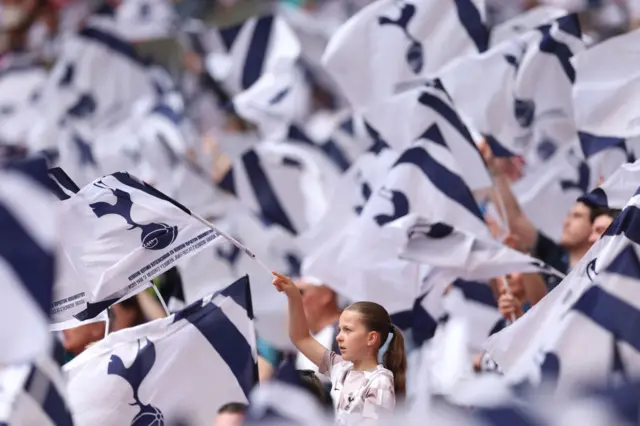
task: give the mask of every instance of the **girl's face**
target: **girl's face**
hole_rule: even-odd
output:
[[[336,338],[340,348],[341,356],[348,361],[356,361],[361,360],[371,355],[379,344],[380,335],[376,332],[368,331],[365,327],[362,321],[359,313],[347,310],[342,313],[339,320],[339,333]]]

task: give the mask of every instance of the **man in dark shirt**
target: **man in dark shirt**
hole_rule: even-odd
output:
[[[578,263],[613,220],[619,211],[589,204],[586,200],[579,199],[572,208],[564,222],[563,229],[559,245],[538,231],[536,241],[531,254],[535,257],[545,262],[559,271],[566,274]],[[559,284],[560,278],[550,275],[544,276],[549,291]]]

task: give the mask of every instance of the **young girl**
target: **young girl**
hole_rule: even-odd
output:
[[[358,302],[346,308],[341,315],[339,321],[339,333],[336,338],[340,349],[340,355],[325,348],[310,335],[302,303],[300,292],[291,279],[275,272],[273,282],[277,290],[286,294],[289,302],[289,331],[292,342],[302,354],[319,367],[319,372],[330,376],[332,385],[331,393],[336,409],[336,420],[339,425],[354,426],[359,425],[376,426],[378,417],[393,411],[396,395],[404,396],[405,390],[406,361],[403,336],[399,330],[392,325],[389,315],[383,307],[371,302]],[[378,352],[391,334],[391,339],[383,358],[383,364],[378,364]]]

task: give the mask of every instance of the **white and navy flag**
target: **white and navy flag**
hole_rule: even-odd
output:
[[[300,56],[300,44],[294,32],[284,20],[277,16],[271,14],[263,16],[251,18],[239,24],[221,29],[213,33],[207,34],[205,42],[209,51],[206,62],[207,71],[217,81],[221,82],[229,94],[234,95],[250,88],[264,75],[281,72],[287,72],[293,69]]]
[[[614,288],[614,294],[633,304],[635,295],[626,291],[619,293],[615,288],[622,277],[614,278],[612,274],[622,274],[610,269],[622,260],[628,269],[634,269],[640,240],[640,235],[636,230],[639,218],[638,207],[640,203],[640,196],[636,195],[629,201],[627,206],[617,217],[601,238],[572,270],[568,276],[551,292],[514,324],[492,337],[487,344],[487,349],[512,383],[537,385],[545,374],[552,374],[556,383],[563,373],[557,371],[560,353],[556,351],[554,356],[545,357],[550,348],[563,347],[562,351],[570,357],[578,356],[574,349],[569,350],[573,342],[578,342],[573,347],[584,347],[594,329],[583,326],[589,322],[584,318],[572,319],[571,312],[581,299],[596,285],[608,290]],[[594,351],[585,363],[594,365],[593,373],[601,378],[609,373],[601,369],[610,347],[602,347],[602,350]],[[582,380],[574,368],[563,367],[569,374],[562,384],[563,389],[574,388]],[[578,328],[569,333],[565,333],[565,326],[570,327],[577,322]],[[532,337],[525,341],[517,339],[524,333],[529,333]],[[598,340],[603,333],[596,332],[593,338]],[[611,315],[615,318],[615,314],[599,312],[598,315]],[[625,321],[633,316],[625,312]],[[583,372],[584,379],[589,380],[588,374]],[[578,362],[576,368],[581,368],[582,364]],[[598,308],[597,302],[592,308]],[[588,366],[584,371],[590,371]]]
[[[87,20],[87,25],[63,43],[60,55],[43,88],[38,104],[39,121],[30,129],[27,139],[28,146],[35,151],[55,147],[56,136],[64,124],[72,124],[80,131],[81,138],[90,139],[97,133],[117,121],[127,118],[132,111],[132,107],[137,100],[155,96],[156,89],[147,74],[146,65],[137,54],[133,46],[122,38],[117,29],[113,17],[93,16]],[[105,79],[104,75],[121,75],[120,79]]]
[[[262,338],[280,349],[292,349],[291,341],[288,335],[287,318],[287,300],[278,293],[273,291],[271,274],[267,274],[261,266],[248,256],[244,255],[238,247],[227,241],[222,241],[182,261],[177,267],[181,278],[182,301],[187,304],[191,303],[214,291],[224,288],[230,282],[249,274],[253,298],[261,302],[255,306],[256,321],[255,325],[257,332]],[[234,199],[227,214],[215,220],[216,225],[242,244],[251,247],[252,252],[271,268],[294,278],[299,276],[302,253],[297,247],[295,237],[277,224],[271,224],[252,212],[235,200]],[[171,305],[169,309],[176,308],[177,300]]]
[[[161,0],[150,2],[143,0],[126,0],[115,10],[115,19],[120,33],[128,40],[135,42],[165,38],[173,36],[177,25],[178,16],[171,1],[166,0]]]
[[[453,155],[459,166],[460,173],[469,188],[476,190],[490,188],[493,184],[489,172],[472,136],[455,109],[449,96],[439,79],[433,79],[418,87],[396,95],[363,110],[363,115],[365,119],[393,149],[400,151],[407,149],[417,139],[426,139],[441,141]]]
[[[599,186],[583,196],[580,199],[593,205],[615,209],[620,209],[624,208],[630,198],[633,197],[638,188],[640,181],[640,162],[636,162],[623,164],[607,179]]]
[[[0,170],[0,233],[2,237],[0,244],[0,278],[2,293],[0,300],[0,318],[5,325],[0,332],[0,344],[3,349],[0,355],[0,364],[6,364],[28,361],[45,352],[49,345],[49,313],[55,276],[56,252],[59,235],[55,206],[56,200],[50,191],[51,183],[47,175],[46,162],[43,158],[7,165]],[[19,328],[10,324],[20,324]]]
[[[563,316],[561,321],[548,330],[545,340],[540,348],[537,368],[530,374],[529,385],[534,385],[541,382],[547,385],[547,390],[562,393],[572,392],[592,383],[606,383],[613,385],[629,381],[640,373],[640,343],[635,332],[635,325],[640,319],[640,294],[638,287],[640,276],[640,262],[635,241],[630,241],[623,236],[617,236],[620,240],[625,240],[626,244],[611,260],[594,279],[593,284],[587,288]],[[631,223],[630,227],[638,226]],[[585,351],[585,346],[591,349]]]
[[[638,94],[640,90],[640,72],[638,68],[639,61],[636,48],[640,40],[640,29],[609,39],[576,55],[571,61],[576,70],[576,80],[573,91],[576,124],[581,131],[600,136],[627,138],[640,136],[640,121],[638,117]]]
[[[314,161],[321,170],[326,187],[332,190],[339,186],[343,175],[364,155],[369,151],[375,140],[369,133],[362,115],[349,112],[349,114],[342,114],[332,117],[322,117],[320,113],[315,116],[304,126],[298,122],[290,125],[284,141],[301,147],[312,154]]]
[[[635,193],[629,200],[626,205],[603,234],[598,242],[602,247],[599,251],[597,257],[592,260],[587,271],[592,279],[593,273],[597,274],[604,270],[613,260],[621,252],[628,249],[634,249],[640,257],[640,234],[638,226],[640,222],[640,188],[638,188]]]
[[[413,215],[406,218],[406,224],[410,224],[407,229],[407,241],[400,254],[401,258],[426,264],[436,268],[454,273],[456,277],[467,280],[487,280],[515,272],[526,273],[551,273],[560,277],[565,276],[545,263],[526,254],[522,253],[491,239],[478,237],[469,232],[454,228],[444,223],[432,223],[418,216]],[[455,248],[456,256],[450,255]]]
[[[370,300],[382,303],[393,312],[407,309],[419,294],[419,265],[397,258],[406,241],[407,235],[402,223],[410,214],[421,215],[435,223],[440,223],[466,230],[475,235],[491,238],[479,207],[472,193],[460,174],[460,168],[437,126],[433,125],[432,130],[403,151],[381,181],[377,187],[368,188],[360,215],[337,236],[332,236],[311,259],[306,259],[303,268],[306,274],[320,278],[341,293],[353,300]],[[461,249],[451,245],[450,250]],[[390,282],[396,283],[393,287],[389,287]]]
[[[460,58],[442,70],[440,77],[456,108],[472,128],[484,136],[496,156],[524,155],[529,163],[547,161],[558,149],[559,145],[566,144],[577,139],[573,108],[572,86],[576,73],[570,61],[574,53],[584,48],[577,16],[572,14],[564,16],[516,38],[507,40],[482,54]]]
[[[568,14],[567,10],[558,7],[546,4],[537,6],[496,25],[490,30],[489,46],[494,47],[507,40],[519,37],[522,34],[535,29],[543,25],[548,24],[554,20]]]
[[[257,383],[257,355],[249,279],[245,276],[223,290],[207,297],[168,317],[109,334],[105,339],[93,345],[63,368],[68,378],[69,400],[76,426],[103,424],[124,425],[153,425],[170,424],[179,420],[194,426],[210,426],[221,405],[231,402],[247,402],[251,390]]]
[[[50,351],[42,355],[30,363],[8,366],[0,371],[0,425],[5,426],[19,425],[30,426],[73,426],[73,420],[67,402],[66,384],[61,369],[64,362],[64,349],[60,341],[55,339]]]
[[[284,19],[275,14],[250,19],[230,28],[224,28],[211,34],[209,40],[213,48],[207,59],[207,68],[214,79],[220,82],[233,97],[233,106],[238,115],[255,124],[263,138],[271,140],[280,140],[285,136],[290,122],[305,119],[310,111],[311,101],[311,88],[306,74],[300,62],[301,47],[296,35]]]
[[[96,309],[87,303],[91,300],[91,290],[82,279],[71,262],[64,249],[60,247],[57,252],[56,263],[56,273],[50,311],[50,330],[55,331],[76,327],[83,324],[78,318],[93,317],[90,322],[107,321],[106,312],[100,314],[96,312],[90,313]],[[81,190],[72,179],[60,168],[56,167],[48,170],[48,174],[52,184],[50,190],[61,200],[66,200]]]
[[[269,221],[278,225],[295,235],[306,230],[312,225],[318,222],[328,207],[327,197],[328,189],[323,181],[321,171],[313,158],[313,154],[299,146],[274,142],[265,142],[244,152],[241,157],[235,160],[231,167],[219,182],[220,188],[237,197],[241,203],[254,212],[264,217]]]
[[[284,68],[275,72],[263,74],[251,87],[235,96],[233,100],[234,111],[240,116],[252,123],[255,124],[262,138],[269,140],[280,140],[285,137],[290,123],[294,121],[301,121],[307,118],[311,105],[311,87],[303,71],[296,63],[292,63],[289,69]]]
[[[637,145],[637,140],[595,135],[581,131],[579,134],[580,148],[585,159],[584,162],[589,169],[589,177],[590,185],[588,189],[593,189],[593,187],[613,175],[623,164],[635,161]]]
[[[27,53],[20,53],[8,52],[4,55],[0,69],[0,141],[5,144],[17,145],[23,143],[25,136],[34,122],[34,116],[39,93],[47,77],[47,70],[42,66],[35,63],[31,54]]]
[[[353,107],[360,108],[382,101],[394,94],[422,84],[425,77],[432,74],[457,57],[486,50],[488,43],[488,32],[483,21],[484,12],[482,2],[471,0],[426,0],[420,1],[398,0],[379,0],[364,8],[343,25],[332,37],[321,61]]]
[[[123,172],[119,172],[97,179],[66,200],[62,201],[62,245],[69,259],[80,277],[91,289],[91,302],[103,301],[121,297],[121,292],[132,293],[148,285],[149,281],[174,266],[179,259],[192,254],[210,245],[219,235],[188,209],[152,187]]]

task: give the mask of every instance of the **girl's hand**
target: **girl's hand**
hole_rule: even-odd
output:
[[[299,291],[297,287],[293,281],[288,277],[284,275],[280,274],[276,272],[272,272],[274,277],[272,282],[277,291],[282,292],[288,295],[293,292],[297,292]]]

